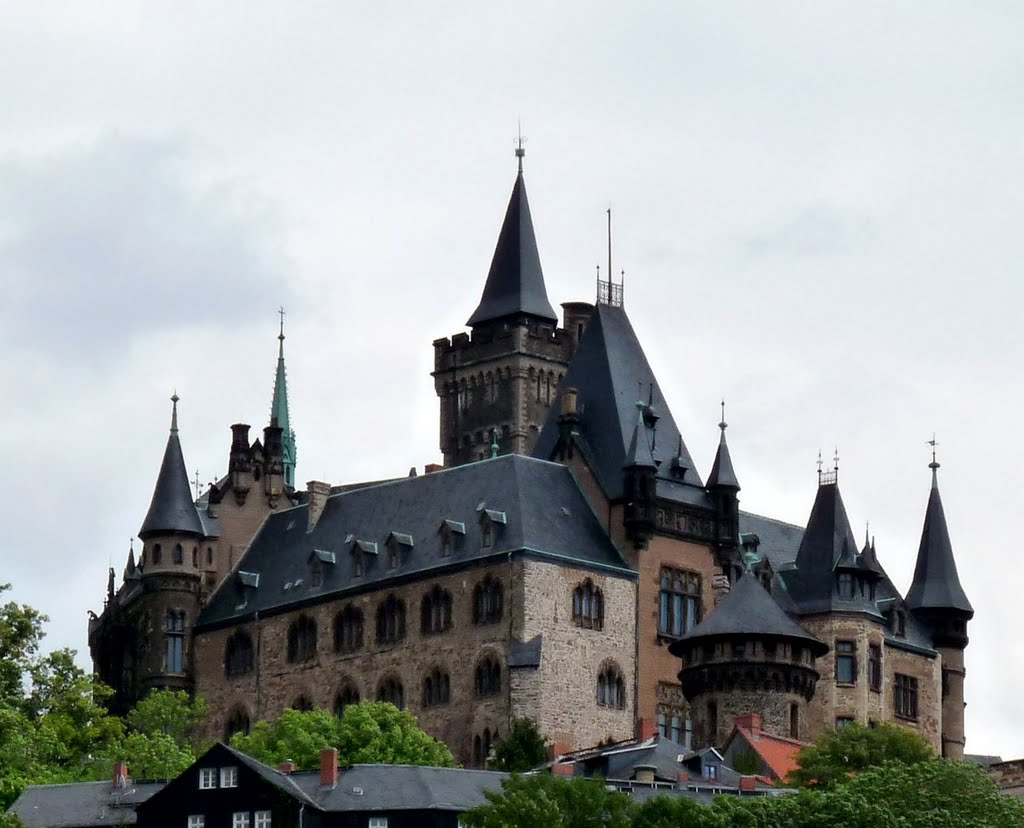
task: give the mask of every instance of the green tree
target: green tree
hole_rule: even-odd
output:
[[[12,601],[0,606],[0,702],[20,706],[23,701],[23,681],[30,668],[43,636],[43,624],[49,619],[28,605],[20,605]],[[11,584],[0,584],[0,594],[10,589]]]
[[[896,725],[883,722],[870,729],[855,723],[844,728],[825,731],[810,745],[800,750],[797,757],[799,767],[788,776],[790,784],[827,790],[849,779],[853,775],[888,762],[911,764],[929,761],[935,758],[935,753],[922,737]]]
[[[509,772],[524,772],[544,764],[548,759],[546,742],[539,732],[534,721],[528,718],[514,719],[509,735],[495,745],[493,762],[490,767],[495,770]]]
[[[8,814],[0,813],[0,828],[25,828],[24,824],[19,817],[13,814]]]
[[[384,702],[363,702],[345,707],[344,715],[340,719],[325,710],[306,711],[286,710],[274,722],[257,722],[248,735],[236,734],[231,741],[232,746],[267,764],[274,765],[291,760],[301,769],[313,769],[319,766],[319,753],[324,748],[337,747],[341,764],[403,764],[451,767],[455,765],[454,758],[446,746],[422,731],[411,714]]]
[[[164,690],[152,691],[134,706],[127,716],[128,727],[133,733],[154,735],[161,734],[169,736],[177,746],[183,749],[191,749],[198,725],[205,719],[208,711],[206,703],[201,697],[192,698],[182,690]]]
[[[544,773],[528,776],[514,775],[502,782],[502,792],[484,792],[488,802],[463,814],[462,821],[467,828],[590,828],[595,825],[610,828],[629,828],[632,823],[633,805],[625,794],[607,790],[602,779],[577,777],[568,779]]]
[[[725,822],[722,814],[696,800],[684,797],[664,795],[648,800],[636,808],[632,823],[632,828],[726,828],[732,824]]]

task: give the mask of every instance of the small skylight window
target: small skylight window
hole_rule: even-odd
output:
[[[345,541],[345,543],[348,544],[352,543],[355,539],[355,535],[351,533],[350,533],[346,536]]]

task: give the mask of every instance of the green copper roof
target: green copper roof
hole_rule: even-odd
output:
[[[276,425],[282,429],[284,480],[286,486],[295,487],[295,468],[297,456],[295,437],[294,431],[290,428],[286,373],[283,349],[283,345],[285,337],[283,333],[283,310],[279,337],[279,352],[270,417],[270,425]]]

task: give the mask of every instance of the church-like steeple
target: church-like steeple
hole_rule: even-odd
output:
[[[907,593],[906,604],[912,611],[955,610],[969,617],[973,616],[974,611],[960,583],[937,481],[937,471],[939,466],[934,457],[930,466],[932,473],[932,482],[912,585]]]
[[[522,143],[515,153],[519,159],[519,168],[480,302],[466,325],[473,327],[490,322],[519,317],[531,317],[557,325],[557,317],[548,299],[522,171]]]
[[[181,532],[203,536],[204,532],[195,506],[178,436],[177,411],[178,397],[176,393],[172,396],[172,416],[170,433],[149,509],[138,536],[143,541],[154,535]]]
[[[281,318],[279,338],[279,353],[276,370],[275,382],[270,417],[270,425],[280,427],[282,432],[284,481],[286,487],[294,487],[295,468],[297,456],[295,433],[290,427],[286,374],[283,347],[285,336],[283,332],[283,324],[284,312],[283,308],[279,311]]]
[[[722,406],[722,419],[719,425],[721,433],[719,446],[707,484],[708,489],[731,489],[737,491],[741,488],[733,468],[725,434],[727,426],[724,415],[724,400]]]

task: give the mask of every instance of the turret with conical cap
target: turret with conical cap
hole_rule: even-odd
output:
[[[139,538],[144,541],[157,534],[187,533],[200,536],[204,534],[201,522],[192,497],[191,487],[183,458],[178,432],[177,405],[179,398],[176,392],[172,397],[172,416],[169,436],[149,509],[138,534]]]
[[[637,419],[623,465],[625,506],[624,511],[624,524],[627,535],[638,548],[643,548],[653,535],[655,526],[656,490],[656,476],[658,467],[653,455],[644,416],[645,406],[642,401],[637,401]]]
[[[719,564],[731,581],[737,580],[742,570],[742,561],[738,546],[739,530],[739,503],[737,495],[741,488],[734,470],[726,438],[725,403],[723,399],[722,404],[722,415],[719,427],[721,432],[719,445],[707,484],[707,488],[711,494],[715,505],[717,528],[717,555]]]
[[[906,597],[906,605],[930,630],[933,644],[940,653],[942,664],[942,755],[947,758],[962,760],[965,744],[964,715],[964,683],[965,675],[964,652],[968,642],[967,623],[975,613],[960,583],[937,481],[938,463],[934,455],[935,439],[931,442],[933,453],[931,464],[932,482],[913,580]]]

